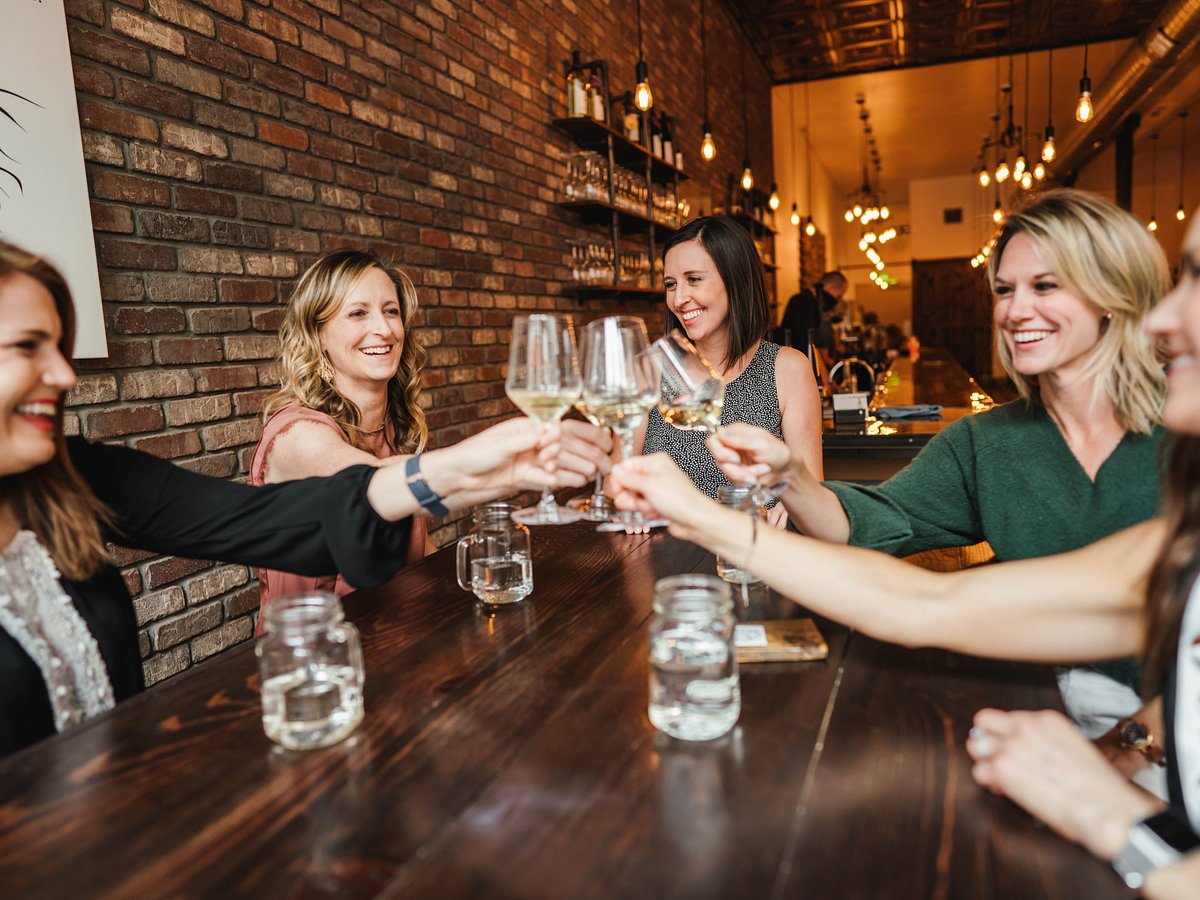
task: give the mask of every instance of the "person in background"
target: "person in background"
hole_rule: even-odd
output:
[[[722,429],[713,453],[730,479],[746,478],[750,469],[772,471],[771,480],[788,479],[790,486],[781,499],[798,531],[834,543],[850,543],[899,555],[988,541],[999,560],[1014,560],[1074,550],[1152,516],[1157,510],[1161,408],[1165,380],[1153,340],[1143,329],[1143,318],[1170,285],[1167,262],[1157,242],[1135,217],[1103,198],[1079,190],[1051,190],[1007,218],[989,260],[988,274],[995,298],[994,319],[1000,357],[1023,398],[959,420],[934,437],[904,469],[878,486],[821,481],[803,461],[767,433],[741,425]],[[1138,709],[1136,666],[1127,662],[1064,670],[1059,679],[1066,707],[1090,736],[1098,736]]]
[[[837,270],[824,273],[816,284],[792,296],[789,300],[781,323],[782,327],[791,331],[792,347],[807,348],[808,332],[812,332],[813,346],[820,349],[824,367],[826,371],[834,364],[834,336],[830,318],[836,311],[848,288],[848,281],[843,273]]]
[[[680,228],[664,245],[664,282],[667,311],[667,331],[680,327],[702,356],[712,364],[726,386],[721,422],[747,422],[758,426],[782,442],[813,471],[822,471],[820,398],[810,363],[802,353],[764,340],[769,323],[769,308],[761,265],[753,241],[745,229],[728,217],[701,217]],[[656,409],[651,411],[644,431],[635,438],[635,450],[648,453],[665,451],[706,495],[716,497],[719,486],[727,482],[706,447],[702,432],[677,430],[666,424]]]
[[[580,421],[567,436],[559,425],[513,418],[450,447],[405,458],[404,465],[352,466],[333,476],[259,487],[199,475],[129,448],[90,443],[63,435],[63,399],[76,382],[70,360],[76,320],[68,285],[49,262],[0,241],[0,755],[6,755],[99,714],[144,688],[133,603],[106,547],[109,541],[148,551],[282,569],[312,576],[341,571],[354,583],[369,587],[387,580],[404,560],[414,516],[440,515],[519,490],[585,484],[606,461],[612,443],[604,432]]]
[[[1200,221],[1194,219],[1185,243],[1180,284],[1145,318],[1149,333],[1165,342],[1171,363],[1163,419],[1174,435],[1164,492],[1165,519],[1148,520],[1069,553],[946,573],[931,572],[878,553],[757,526],[755,520],[716,506],[691,488],[662,455],[636,458],[616,466],[612,475],[617,505],[670,519],[672,533],[733,561],[805,607],[874,636],[910,646],[938,646],[961,652],[1034,661],[1104,659],[1145,652],[1144,697],[1162,696],[1168,791],[1167,803],[1131,784],[1059,712],[980,710],[967,743],[977,782],[1023,806],[1048,825],[1112,863],[1128,884],[1154,900],[1200,896],[1200,555]]]
[[[357,463],[376,466],[397,455],[424,451],[428,436],[424,413],[419,404],[421,371],[427,354],[410,333],[417,310],[416,290],[406,274],[365,251],[344,248],[320,258],[299,278],[279,329],[281,389],[265,402],[267,420],[250,464],[250,482],[261,485],[332,474]],[[257,632],[263,628],[266,607],[275,597],[320,589],[343,596],[356,588],[341,574],[313,577],[264,568],[259,573],[262,588]],[[406,565],[420,560],[429,548],[425,518],[414,520],[411,543],[403,557]]]

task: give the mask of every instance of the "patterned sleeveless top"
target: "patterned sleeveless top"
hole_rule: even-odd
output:
[[[746,368],[726,387],[721,423],[744,422],[761,427],[782,440],[781,414],[775,377],[775,364],[780,345],[763,340]],[[702,492],[715,499],[720,485],[729,483],[714,461],[705,443],[706,433],[702,431],[681,431],[666,424],[657,410],[650,411],[643,453],[666,452]]]

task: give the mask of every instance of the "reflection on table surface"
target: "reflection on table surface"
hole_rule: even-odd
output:
[[[362,632],[367,672],[364,723],[350,740],[326,750],[295,754],[274,750],[262,733],[255,659],[249,645],[224,654],[82,726],[0,762],[0,882],[9,896],[599,897],[1124,897],[1124,890],[1111,870],[973,784],[963,742],[977,707],[1054,707],[1058,696],[1048,669],[887,646],[819,619],[831,652],[827,661],[743,666],[741,720],[731,735],[707,744],[682,744],[657,733],[647,721],[647,631],[654,580],[673,573],[714,571],[712,556],[663,532],[642,536],[600,534],[583,524],[534,529],[534,593],[523,605],[488,613],[455,584],[453,554],[444,549],[381,588],[346,597],[346,610]],[[748,592],[745,617],[798,615],[803,611],[758,585]]]

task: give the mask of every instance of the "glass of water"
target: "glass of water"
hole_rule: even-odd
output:
[[[482,603],[489,606],[501,606],[520,602],[533,591],[533,579],[529,529],[512,518],[516,508],[511,503],[497,502],[483,505],[475,510],[473,532],[459,540],[457,547],[457,578],[461,588],[473,592]]]
[[[660,579],[655,584],[654,613],[649,632],[649,719],[656,728],[675,738],[692,741],[709,741],[728,733],[735,725],[741,709],[740,686],[733,640],[735,620],[729,584],[712,575],[681,575]]]
[[[332,745],[346,738],[362,722],[364,669],[358,630],[346,621],[340,600],[328,592],[284,596],[268,605],[265,615],[265,629],[256,644],[261,680],[264,731],[271,740],[289,750],[306,750]]]

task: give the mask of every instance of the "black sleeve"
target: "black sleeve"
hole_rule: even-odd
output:
[[[67,442],[71,459],[92,490],[115,514],[113,541],[123,545],[167,554],[261,566],[311,576],[341,573],[349,583],[366,588],[386,581],[404,564],[410,536],[411,518],[391,524],[379,516],[365,499],[367,484],[377,468],[356,465],[333,476],[258,487],[192,473],[144,452],[72,438]]]

